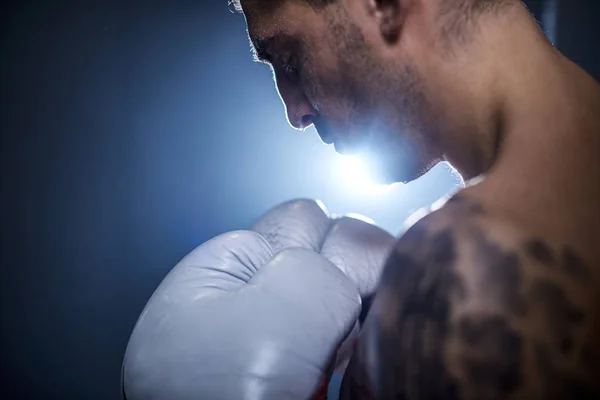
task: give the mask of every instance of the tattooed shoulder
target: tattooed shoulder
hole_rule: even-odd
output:
[[[348,368],[342,389],[343,399],[483,399],[600,398],[600,342],[598,298],[594,291],[592,270],[574,251],[526,234],[515,227],[487,215],[483,207],[458,198],[413,225],[397,243],[385,267],[379,288],[361,335],[357,350]]]

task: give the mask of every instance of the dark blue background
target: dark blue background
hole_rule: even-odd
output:
[[[252,63],[242,16],[230,13],[225,0],[160,2],[104,1],[72,2],[4,2],[0,13],[0,161],[2,213],[0,265],[2,398],[118,399],[121,359],[133,324],[149,296],[166,273],[191,249],[221,232],[245,227],[269,207],[294,197],[321,198],[332,213],[364,213],[392,233],[400,233],[405,217],[459,185],[446,166],[440,166],[418,182],[394,188],[386,194],[368,194],[349,189],[335,173],[333,150],[321,144],[312,128],[302,134],[288,128],[267,67]],[[595,74],[598,70],[595,24],[599,2],[561,1],[555,33],[558,46]],[[531,3],[537,13],[541,2]]]

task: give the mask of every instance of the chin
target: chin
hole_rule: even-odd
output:
[[[395,173],[388,176],[380,180],[382,184],[390,184],[399,183],[406,184],[411,182],[421,177],[423,174],[418,171],[412,171],[403,170],[399,171],[395,171]]]
[[[423,176],[427,173],[435,166],[441,161],[439,160],[434,160],[436,161],[431,161],[420,166],[420,168],[416,169],[413,170],[412,174],[409,178],[411,179],[406,182],[408,182],[413,181]]]
[[[378,184],[409,183],[418,179],[424,175],[439,162],[437,161],[428,161],[420,160],[410,157],[405,157],[397,156],[387,162],[380,158],[379,161],[374,163],[373,180]]]

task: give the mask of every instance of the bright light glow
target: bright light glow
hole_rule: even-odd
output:
[[[334,174],[334,179],[343,186],[354,192],[361,194],[375,195],[388,193],[393,185],[383,185],[375,183],[369,171],[368,163],[363,159],[357,156],[346,156],[336,155],[333,160]]]
[[[348,213],[344,215],[346,217],[356,219],[372,225],[377,225],[374,220],[368,217],[361,214],[353,213]]]

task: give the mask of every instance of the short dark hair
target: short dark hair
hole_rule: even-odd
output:
[[[449,44],[464,43],[472,37],[471,32],[480,15],[492,12],[497,12],[507,6],[523,2],[523,0],[439,0],[440,11],[438,17],[438,21],[440,29],[440,38],[444,42]],[[337,0],[252,0],[252,6],[262,13],[271,13],[287,1],[297,1],[308,5],[318,10],[337,2]],[[229,5],[234,7],[237,12],[242,12],[241,0],[228,0]]]
[[[438,20],[440,24],[440,35],[443,40],[450,40],[455,43],[463,43],[471,37],[471,29],[473,25],[482,14],[498,12],[506,6],[510,6],[520,2],[520,0],[440,0],[440,11],[438,16]]]
[[[440,0],[442,14],[445,16],[451,15],[450,22],[450,26],[446,29],[452,33],[459,34],[460,28],[468,24],[468,20],[479,14],[488,11],[495,10],[511,2],[506,0]],[[254,0],[256,6],[262,11],[272,12],[288,0]],[[337,1],[338,0],[296,0],[304,3],[316,9],[320,9]],[[228,0],[228,4],[234,8],[238,12],[242,12],[241,0]]]
[[[287,0],[255,0],[256,5],[259,6],[262,11],[272,11],[276,9],[283,4]],[[302,2],[314,8],[319,9],[324,7],[337,1],[338,0],[299,0]],[[241,0],[229,0],[229,5],[234,7],[235,11],[242,12]]]

